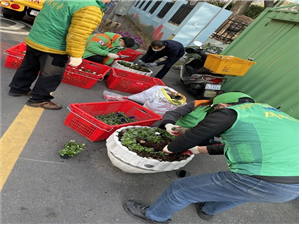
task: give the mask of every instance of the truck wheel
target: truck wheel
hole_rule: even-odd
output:
[[[23,12],[19,12],[5,8],[4,7],[2,12],[4,17],[10,19],[13,17],[15,19],[20,20],[24,17],[25,13],[23,10]]]

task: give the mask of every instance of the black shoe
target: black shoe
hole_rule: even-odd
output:
[[[137,218],[139,218],[143,220],[148,223],[153,224],[167,224],[172,220],[168,219],[167,221],[161,222],[156,221],[148,218],[145,216],[146,210],[149,206],[144,205],[133,200],[129,200],[125,202],[124,201],[123,206],[124,208],[127,213]]]
[[[201,202],[199,203],[195,203],[196,209],[197,209],[197,213],[201,219],[206,220],[207,220],[207,221],[212,219],[214,215],[210,215],[205,213],[205,212],[202,211],[202,209],[205,204],[205,202]]]
[[[15,97],[24,96],[30,96],[31,95],[31,91],[30,91],[26,93],[17,93],[11,92],[9,91],[8,95],[11,96]]]

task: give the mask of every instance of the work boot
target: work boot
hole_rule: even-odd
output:
[[[202,211],[202,209],[205,204],[205,202],[201,202],[199,203],[195,203],[196,209],[197,209],[197,213],[201,219],[205,220],[207,221],[212,219],[214,215],[210,215],[205,213],[205,212]]]
[[[46,109],[54,110],[58,110],[62,109],[62,106],[58,104],[54,103],[50,101],[46,101],[40,102],[39,103],[33,102],[30,100],[28,100],[26,104],[27,105],[33,107],[40,107]]]
[[[8,95],[11,96],[16,97],[23,96],[27,96],[31,95],[31,91],[30,91],[26,93],[17,93],[9,91]]]
[[[146,211],[149,206],[144,205],[133,200],[129,200],[125,202],[124,201],[123,206],[124,208],[127,213],[130,214],[130,215],[145,221],[146,222],[152,224],[167,224],[172,220],[168,219],[167,221],[160,222],[150,219],[145,216]]]

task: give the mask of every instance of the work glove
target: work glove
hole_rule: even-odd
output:
[[[175,128],[180,128],[181,126],[170,124],[172,123],[169,123],[165,125],[166,130],[169,134],[174,135],[178,135],[178,132],[173,130]]]
[[[208,153],[207,146],[196,146],[187,150],[191,152],[194,154],[204,154]]]
[[[109,53],[107,56],[110,58],[111,58],[115,59],[121,57],[118,55],[113,53]]]
[[[168,154],[172,154],[174,153],[168,150],[168,145],[167,145],[163,148],[163,152]]]
[[[82,58],[80,58],[70,57],[69,61],[69,65],[75,67],[79,66],[82,62]]]
[[[198,146],[196,146],[187,150],[194,154],[199,154],[200,153],[198,148],[200,147]]]
[[[183,155],[193,155],[193,154],[190,150],[186,150],[188,151],[183,152]]]
[[[157,63],[145,63],[145,66],[148,67],[152,67],[157,66]]]

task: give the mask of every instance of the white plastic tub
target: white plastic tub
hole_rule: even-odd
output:
[[[128,126],[119,129],[109,136],[106,142],[107,149],[108,155],[113,165],[125,172],[132,173],[152,173],[168,171],[176,170],[181,168],[191,161],[194,157],[194,155],[189,156],[186,160],[177,161],[169,162],[165,161],[161,161],[154,159],[150,159],[143,157],[138,156],[136,153],[131,151],[126,147],[121,144],[117,136],[120,131],[125,129],[141,127],[148,127],[146,126]]]

